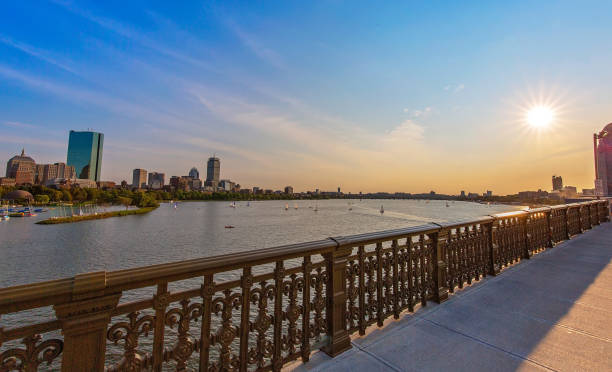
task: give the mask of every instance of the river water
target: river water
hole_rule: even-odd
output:
[[[149,214],[57,225],[35,225],[36,220],[47,218],[60,211],[54,210],[29,218],[15,218],[0,223],[0,287],[23,284],[72,276],[79,273],[102,270],[109,271],[230,253],[320,239],[332,236],[347,235],[420,225],[429,222],[449,221],[515,210],[521,207],[502,205],[487,205],[465,202],[449,202],[449,208],[444,201],[390,200],[355,200],[350,203],[346,200],[288,201],[289,210],[285,210],[286,201],[275,201],[241,202],[233,209],[228,202],[190,202],[178,203],[176,208],[167,202]],[[225,225],[233,225],[234,229],[226,229]],[[384,205],[384,215],[379,212]]]

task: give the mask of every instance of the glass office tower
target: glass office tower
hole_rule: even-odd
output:
[[[75,167],[76,177],[80,179],[88,179],[98,182],[100,179],[104,135],[101,133],[86,131],[76,131],[70,130],[67,159],[67,165]]]

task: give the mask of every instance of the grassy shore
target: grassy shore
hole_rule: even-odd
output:
[[[52,218],[47,219],[36,222],[36,224],[46,225],[68,223],[78,222],[82,221],[102,219],[116,217],[121,217],[130,215],[134,215],[145,214],[150,212],[157,207],[147,207],[143,208],[128,210],[124,210],[109,212],[99,213],[95,215],[75,216],[70,217]]]

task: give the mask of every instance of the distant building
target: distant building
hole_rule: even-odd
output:
[[[147,185],[147,171],[144,169],[134,169],[133,172],[133,178],[132,187],[135,188],[145,188]]]
[[[583,187],[582,192],[582,194],[585,196],[594,196],[595,194],[595,189],[584,189]]]
[[[294,192],[293,187],[291,186],[286,186],[284,189],[284,193],[287,194],[293,194]]]
[[[50,179],[46,181],[45,186],[59,189],[62,188],[71,188],[75,187],[86,188],[98,188],[97,182],[89,179],[72,179],[56,178],[54,179]]]
[[[48,180],[57,178],[68,179],[76,179],[76,171],[74,166],[69,166],[64,163],[60,163],[48,164],[40,164],[36,166],[36,183],[43,184],[47,182]]]
[[[595,175],[596,177],[595,184],[596,194],[600,196],[612,196],[612,123],[610,123],[598,134],[594,134]]]
[[[192,167],[188,174],[189,176],[190,177],[194,179],[199,179],[200,177],[198,169],[194,167]]]
[[[34,160],[30,157],[25,155],[25,151],[26,150],[22,149],[21,155],[14,156],[7,162],[6,173],[6,177],[15,179],[15,185],[34,184],[35,182],[36,165]]]
[[[233,190],[235,183],[229,180],[221,180],[219,183],[219,188],[223,190],[224,191],[228,192]]]
[[[563,181],[561,176],[557,176],[553,175],[552,178],[552,182],[553,190],[561,190],[563,187]]]
[[[115,188],[116,187],[116,183],[112,181],[98,181],[97,184],[98,188],[103,190]]]
[[[148,186],[152,189],[160,189],[164,187],[165,183],[165,173],[151,172],[148,175]]]
[[[338,194],[342,193],[341,192],[341,187],[338,187],[337,190]]]
[[[518,195],[519,199],[532,199],[545,198],[549,196],[549,193],[540,189],[537,191],[523,191],[518,193]]]
[[[213,157],[209,158],[207,164],[207,170],[206,185],[209,186],[218,187],[220,180],[220,162],[219,158],[213,156]]]
[[[88,131],[76,131],[70,130],[67,159],[67,165],[75,167],[76,178],[83,179],[89,179],[97,182],[100,180],[104,135],[100,133]]]
[[[465,198],[466,196],[466,194],[464,190],[463,189],[460,193],[460,197]]]
[[[202,188],[203,184],[201,179],[197,178],[193,178],[189,177],[190,178],[189,185],[190,189],[193,190],[199,190]]]
[[[16,182],[14,178],[0,177],[0,187],[2,186],[9,187],[16,186]]]

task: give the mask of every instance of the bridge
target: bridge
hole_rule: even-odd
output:
[[[547,369],[558,370],[610,370],[612,354],[610,315],[612,311],[611,271],[610,267],[612,232],[609,204],[603,200],[518,211],[473,219],[328,239],[247,252],[117,271],[86,273],[74,277],[0,289],[0,371],[137,371],[142,370],[263,371],[287,369],[304,370],[485,370]]]

